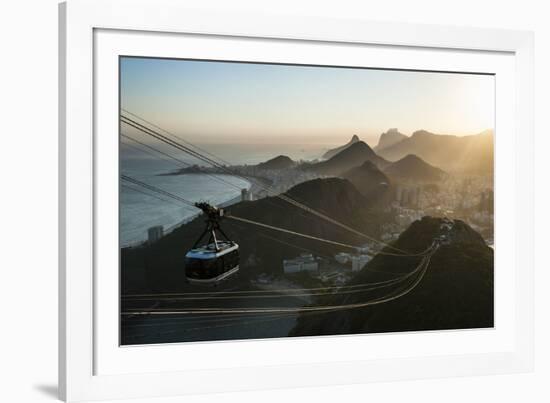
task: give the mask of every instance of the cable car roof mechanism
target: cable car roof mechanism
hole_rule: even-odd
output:
[[[187,251],[185,266],[186,278],[190,283],[195,284],[215,285],[224,279],[236,273],[239,269],[239,245],[230,239],[223,231],[220,225],[220,221],[225,217],[226,213],[224,209],[220,209],[205,202],[194,203],[196,207],[202,210],[205,217],[206,228],[197,240],[191,250]],[[207,239],[206,243],[202,243],[205,238]]]

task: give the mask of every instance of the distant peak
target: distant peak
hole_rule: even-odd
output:
[[[341,146],[326,151],[322,158],[327,160],[331,158],[340,152],[353,145],[361,141],[358,135],[354,134],[349,141],[345,144]]]
[[[389,147],[402,141],[408,137],[401,133],[400,133],[397,128],[390,128],[385,132],[381,134],[377,145],[375,149],[378,151],[387,147]]]
[[[404,157],[394,163],[394,165],[405,165],[410,167],[412,163],[416,166],[421,165],[422,165],[436,169],[439,169],[429,164],[424,160],[422,158],[415,154],[409,153],[411,154],[408,154]]]
[[[294,161],[292,159],[285,155],[279,155],[265,162],[258,164],[258,168],[265,169],[284,169],[289,168],[294,165]]]
[[[418,137],[432,135],[434,134],[425,130],[417,130],[419,131],[415,131],[412,135],[414,137]]]
[[[479,133],[478,134],[478,135],[485,136],[491,136],[495,133],[493,133],[493,129],[487,129]]]
[[[354,143],[347,148],[350,149],[365,149],[372,150],[371,147],[365,142],[360,140]]]
[[[293,160],[289,157],[285,155],[279,155],[275,157],[268,161],[284,160],[288,161],[292,161]]]
[[[399,181],[410,182],[436,182],[442,179],[445,172],[438,168],[429,164],[417,155],[411,153],[388,166],[384,171],[389,177]]]
[[[362,168],[377,169],[378,171],[378,167],[372,162],[373,161],[367,160],[359,167]]]
[[[383,136],[394,136],[398,135],[401,136],[405,136],[405,135],[399,132],[398,128],[390,128],[385,132],[380,135]]]
[[[406,156],[401,159],[402,160],[418,160],[423,161],[422,159],[415,154],[407,154]]]

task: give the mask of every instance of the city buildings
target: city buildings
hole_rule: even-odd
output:
[[[338,263],[343,264],[347,264],[350,259],[350,254],[348,253],[342,252],[335,255],[335,259]]]
[[[241,191],[241,201],[252,201],[253,199],[251,191],[249,189],[243,188]]]
[[[370,261],[371,257],[368,255],[360,254],[362,255],[355,255],[351,257],[352,268],[352,272],[355,272],[360,270]]]
[[[335,259],[337,263],[344,264],[351,264],[352,272],[357,271],[363,268],[366,263],[371,260],[371,256],[367,254],[370,249],[368,246],[363,246],[358,249],[359,254],[344,253],[342,252],[335,255]]]
[[[156,226],[149,228],[147,232],[148,234],[148,243],[152,243],[156,242],[161,239],[164,234],[163,226]]]
[[[291,274],[301,272],[318,272],[319,268],[319,264],[312,254],[301,254],[300,256],[293,259],[283,260],[283,266],[285,274]]]
[[[488,243],[493,239],[493,209],[494,197],[492,176],[464,175],[455,174],[436,184],[401,184],[396,186],[394,200],[385,211],[393,214],[395,218],[394,222],[387,222],[381,226],[381,239],[386,242],[392,241],[413,222],[427,215],[438,217],[449,217],[463,220],[480,232]]]

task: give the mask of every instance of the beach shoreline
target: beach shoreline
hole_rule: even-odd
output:
[[[272,182],[266,178],[255,176],[243,176],[239,179],[244,179],[248,182],[248,187],[242,188],[248,190],[253,196],[258,195],[261,191],[265,192],[264,187],[266,186],[270,186]],[[163,225],[163,236],[166,236],[176,229],[190,222],[198,217],[201,214],[198,210],[197,213],[184,217],[176,223],[168,226]],[[138,247],[147,243],[147,234],[143,233],[143,239],[135,239],[125,243],[121,243],[121,248]],[[236,196],[220,203],[216,203],[216,206],[222,208],[227,208],[242,201],[242,195],[240,194]],[[201,172],[189,172],[179,175],[205,175]],[[233,175],[224,175],[228,177]]]

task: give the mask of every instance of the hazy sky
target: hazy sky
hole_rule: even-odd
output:
[[[367,140],[393,127],[408,135],[421,128],[436,133],[461,135],[474,134],[493,127],[494,115],[494,76],[318,67],[134,58],[121,58],[121,99],[122,107],[156,123],[166,129],[185,136],[192,141],[225,143],[229,142],[314,143],[325,144],[346,142],[354,133]]]

